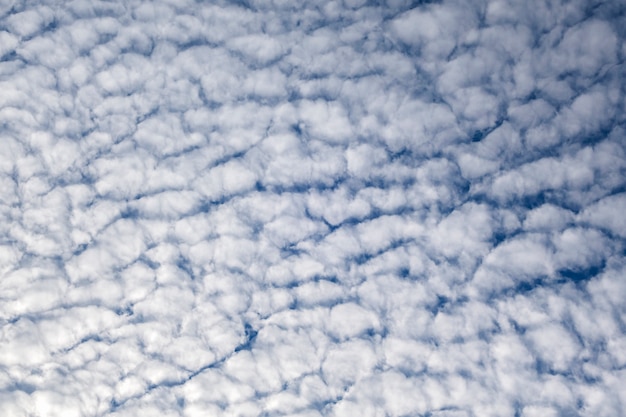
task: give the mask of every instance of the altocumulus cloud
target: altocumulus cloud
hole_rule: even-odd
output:
[[[626,414],[626,110],[625,106],[626,4],[622,1],[411,1],[407,0],[283,1],[1,1],[0,10],[0,412],[2,416],[446,416],[617,416]]]

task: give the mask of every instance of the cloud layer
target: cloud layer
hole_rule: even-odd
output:
[[[618,416],[626,412],[626,220],[625,68],[626,8],[621,2],[581,1],[315,1],[115,2],[74,0],[0,3],[0,412],[3,416],[438,416]]]

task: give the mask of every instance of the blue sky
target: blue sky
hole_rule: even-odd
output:
[[[21,1],[1,0],[0,9],[0,416],[393,416],[456,417],[485,416],[617,416],[626,414],[626,156],[625,107],[626,5],[621,1],[308,1]]]

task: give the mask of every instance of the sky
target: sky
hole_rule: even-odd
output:
[[[192,416],[534,417],[573,416],[614,417],[626,414],[626,12],[624,0],[447,0],[441,1],[377,0],[104,1],[0,0],[0,415],[13,417]]]

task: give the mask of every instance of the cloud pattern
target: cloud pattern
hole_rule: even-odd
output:
[[[626,413],[626,174],[625,105],[626,7],[622,1],[373,1],[361,0],[293,2],[281,0],[198,1],[1,1],[0,6],[0,414],[8,416],[504,416],[617,416]]]

